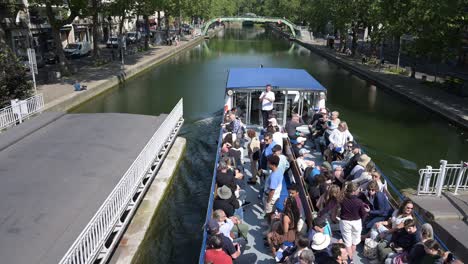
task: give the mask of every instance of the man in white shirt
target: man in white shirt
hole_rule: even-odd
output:
[[[271,113],[273,109],[273,103],[275,100],[275,96],[273,92],[272,93],[272,88],[270,84],[266,84],[266,91],[262,92],[259,98],[262,104],[262,112],[263,126],[265,129],[268,125],[268,120],[270,117]]]

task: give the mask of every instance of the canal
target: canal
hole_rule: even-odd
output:
[[[217,137],[223,104],[224,90],[228,69],[232,67],[258,67],[261,63],[266,67],[304,68],[328,89],[327,107],[341,113],[341,120],[347,121],[351,132],[366,151],[398,188],[415,188],[418,180],[417,170],[427,165],[437,166],[439,159],[446,159],[453,164],[468,159],[468,133],[453,126],[443,119],[419,106],[372,85],[336,65],[298,45],[279,38],[261,28],[229,29],[214,38],[178,55],[118,87],[73,110],[78,113],[115,112],[154,115],[170,111],[180,97],[184,97],[184,114],[186,121],[180,135],[187,138],[187,150],[164,200],[153,222],[148,243],[140,256],[141,263],[196,263],[201,243],[201,228],[205,215],[215,155],[215,142]]]

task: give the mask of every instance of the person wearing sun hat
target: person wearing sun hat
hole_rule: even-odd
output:
[[[307,139],[303,137],[298,137],[296,140],[297,143],[292,146],[293,150],[294,153],[296,157],[299,157],[300,155],[300,150],[302,150]]]
[[[312,239],[311,247],[315,256],[315,263],[325,263],[325,261],[329,259],[330,256],[328,252],[328,248],[330,244],[331,240],[330,236],[326,235],[322,233],[315,233]]]
[[[214,201],[213,206],[213,210],[217,210],[219,209],[223,210],[226,214],[227,217],[230,217],[234,215],[236,211],[236,209],[240,208],[240,204],[236,198],[232,193],[231,189],[228,186],[224,185],[223,186],[217,189],[217,196]]]
[[[368,155],[364,154],[361,154],[358,159],[357,164],[351,171],[349,176],[345,179],[348,181],[351,181],[360,177],[362,173],[366,170],[366,166],[368,165],[371,160],[371,159]]]

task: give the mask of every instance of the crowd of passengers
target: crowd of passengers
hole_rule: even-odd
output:
[[[444,251],[434,239],[432,227],[428,224],[417,227],[413,213],[414,204],[409,200],[405,200],[394,211],[386,194],[386,185],[370,157],[362,152],[360,146],[355,144],[346,122],[342,121],[337,111],[329,112],[326,108],[319,109],[305,124],[299,115],[294,114],[284,127],[279,126],[275,118],[270,117],[259,134],[250,129],[246,131],[235,108],[226,113],[223,138],[216,178],[217,189],[213,206],[213,216],[207,223],[208,237],[205,264],[241,263],[243,253],[246,247],[258,246],[247,240],[248,228],[244,223],[244,210],[249,210],[250,201],[246,201],[246,188],[253,185],[261,190],[258,197],[264,213],[264,243],[271,251],[272,257],[279,263],[348,263],[353,263],[357,245],[363,243],[363,254],[374,263],[394,263],[429,264],[455,263],[450,253]],[[299,194],[298,184],[291,172],[292,162],[296,162],[316,213],[311,226],[307,226],[305,213]],[[284,154],[284,138],[289,138],[294,156]],[[313,155],[322,155],[323,163],[315,165]],[[244,166],[244,151],[247,151],[249,167]],[[297,127],[308,128],[299,132]]]

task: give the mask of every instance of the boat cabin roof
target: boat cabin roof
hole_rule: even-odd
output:
[[[274,68],[231,68],[229,71],[226,89],[233,89],[237,90],[250,89],[263,89],[267,84],[271,84],[274,89],[285,90],[307,91],[316,92],[326,91],[326,88],[324,87],[306,71],[302,69]]]

